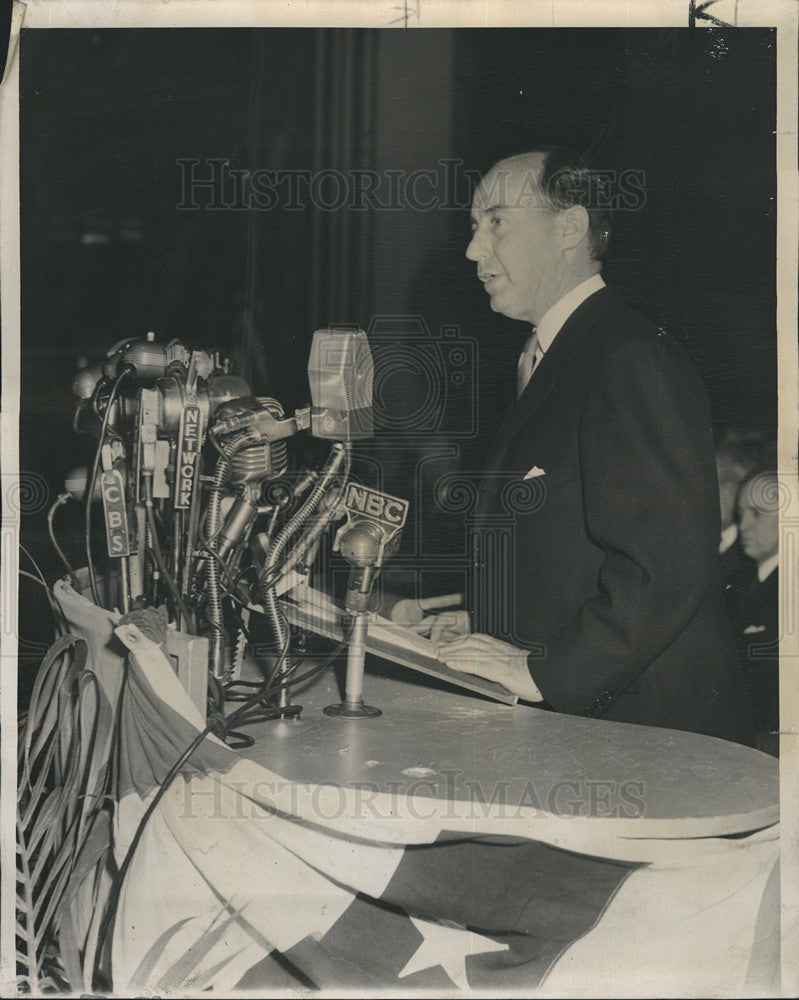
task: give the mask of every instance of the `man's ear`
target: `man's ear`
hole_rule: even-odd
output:
[[[557,228],[563,249],[573,249],[587,236],[589,225],[588,211],[582,205],[574,205],[560,212],[557,218]]]

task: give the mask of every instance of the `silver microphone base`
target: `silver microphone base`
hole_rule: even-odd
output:
[[[344,702],[328,706],[323,709],[324,714],[331,717],[358,718],[367,717],[372,718],[381,716],[382,712],[380,709],[366,705],[362,702],[353,704]]]

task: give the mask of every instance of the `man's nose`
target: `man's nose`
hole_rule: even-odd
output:
[[[484,258],[488,255],[488,248],[484,236],[475,231],[466,249],[466,258],[476,262]]]

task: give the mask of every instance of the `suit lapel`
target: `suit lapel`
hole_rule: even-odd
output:
[[[486,469],[490,471],[500,470],[504,467],[506,455],[516,435],[549,394],[554,386],[556,378],[553,360],[550,356],[551,352],[547,352],[524,391],[507,412],[494,442]]]
[[[540,363],[521,396],[509,409],[495,438],[485,470],[489,473],[500,471],[505,467],[505,460],[517,434],[529,425],[532,417],[551,392],[556,383],[568,374],[568,367],[586,334],[612,305],[616,297],[614,292],[606,286],[589,296],[569,317]]]

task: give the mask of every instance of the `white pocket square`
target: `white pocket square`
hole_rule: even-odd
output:
[[[524,475],[523,479],[526,480],[531,478],[538,477],[542,476],[546,474],[544,470],[536,466],[534,466]]]

